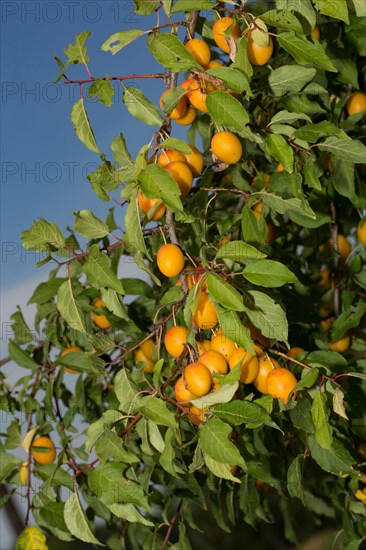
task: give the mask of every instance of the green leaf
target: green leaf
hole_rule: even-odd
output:
[[[93,470],[88,477],[88,484],[90,489],[99,497],[103,504],[110,505],[114,503],[125,503],[136,504],[148,510],[149,506],[142,487],[138,484],[128,479],[123,478],[122,474],[123,464],[116,462],[107,462],[100,465]]]
[[[183,140],[175,138],[169,137],[163,141],[158,144],[159,149],[172,149],[177,151],[183,154],[183,155],[192,153],[192,151],[188,144]]]
[[[200,398],[192,399],[192,404],[198,408],[203,408],[212,406],[218,403],[228,403],[234,396],[240,384],[236,381],[230,384],[228,383],[224,384],[219,390],[208,394]],[[240,375],[240,368],[237,374],[237,380],[239,379]]]
[[[101,49],[103,51],[109,51],[113,55],[120,51],[123,48],[131,43],[138,38],[142,36],[146,32],[138,29],[130,29],[125,31],[119,32],[113,34],[102,44]]]
[[[316,21],[316,14],[310,0],[303,0],[299,3],[292,0],[276,0],[276,7],[287,12],[294,12],[299,13],[299,15],[307,20],[311,28],[315,27]]]
[[[237,93],[241,93],[245,90],[249,96],[251,96],[250,85],[248,79],[243,72],[240,71],[231,67],[216,67],[218,68],[209,69],[206,73],[223,81],[224,86]]]
[[[148,427],[149,439],[151,444],[159,453],[163,452],[165,447],[165,443],[163,438],[160,432],[159,428],[156,423],[149,419],[148,420]]]
[[[291,463],[287,472],[287,488],[290,496],[296,498],[303,499],[303,494],[302,471],[302,467],[304,459],[303,455],[298,455]]]
[[[95,537],[92,532],[90,526],[80,502],[79,497],[77,492],[75,492],[69,496],[65,503],[64,514],[64,519],[68,529],[76,538],[84,542],[104,546]]]
[[[344,394],[341,389],[337,387],[334,393],[333,398],[333,411],[343,418],[347,420],[349,420],[349,419],[346,413],[344,403]]]
[[[142,414],[148,418],[152,420],[158,424],[174,428],[178,425],[177,424],[173,414],[169,410],[164,402],[160,399],[152,396],[148,396],[140,399],[140,405],[139,409]]]
[[[89,97],[97,96],[100,102],[105,105],[109,107],[113,104],[114,89],[107,75],[106,79],[96,79],[93,83],[88,89],[88,93]]]
[[[123,304],[121,304],[120,297],[120,292],[118,295],[116,291],[109,288],[102,288],[101,295],[102,299],[105,304],[107,309],[111,311],[116,316],[126,320],[129,320],[128,316]]]
[[[13,322],[12,321],[11,327],[15,340],[20,345],[28,343],[33,341],[34,337],[34,332],[33,334],[25,321],[22,313],[20,309],[13,314],[12,314],[10,318]]]
[[[124,172],[127,172],[131,174],[131,177],[134,173],[134,165],[133,160],[127,148],[124,136],[121,132],[118,137],[112,140],[111,148],[113,153],[114,160],[123,168]]]
[[[94,365],[91,359],[85,352],[79,351],[75,351],[63,356],[60,355],[57,359],[57,364],[67,367],[78,372],[88,372],[86,373],[94,372],[98,372]]]
[[[290,173],[293,173],[293,164],[294,160],[293,151],[284,138],[280,135],[269,135],[266,140],[266,148],[268,153],[273,156],[277,161],[283,165],[284,169]]]
[[[288,111],[284,110],[277,112],[274,116],[273,116],[269,125],[270,127],[273,123],[274,124],[292,123],[300,119],[306,120],[311,123],[311,118],[304,114],[296,113],[292,113]]]
[[[75,44],[69,44],[68,48],[64,50],[65,55],[67,56],[69,61],[74,64],[82,64],[87,65],[89,58],[87,54],[87,50],[85,44],[87,40],[91,34],[91,32],[87,31],[76,35]]]
[[[97,145],[93,131],[91,126],[89,120],[83,99],[79,99],[74,105],[72,109],[71,115],[71,119],[76,133],[81,142],[85,145],[84,146],[96,153],[101,153]]]
[[[307,160],[309,161],[304,164],[303,169],[305,184],[310,187],[320,191],[322,187],[321,183],[316,173],[315,169],[314,164],[311,160]]]
[[[199,433],[199,439],[200,445],[204,453],[218,462],[223,463],[235,464],[244,468],[245,468],[245,463],[237,448],[229,439],[232,429],[230,426],[218,419],[214,418],[209,420],[204,424],[200,426]]]
[[[245,308],[243,304],[243,300],[239,292],[235,289],[228,283],[224,281],[221,277],[216,274],[209,273],[207,277],[207,286],[209,294],[222,306],[227,309],[238,311],[245,311]]]
[[[349,24],[348,9],[347,5],[346,0],[334,0],[330,2],[329,0],[313,0],[315,7],[321,14],[341,20],[348,24]]]
[[[249,116],[240,102],[229,94],[225,92],[215,91],[207,95],[206,105],[214,124],[233,130],[240,134],[241,132],[249,121]]]
[[[276,97],[280,97],[288,93],[299,93],[305,85],[313,79],[316,73],[316,68],[300,67],[296,65],[285,65],[272,71],[268,78],[269,83]],[[273,124],[273,118],[271,122]]]
[[[322,143],[317,144],[317,147],[321,150],[328,151],[332,153],[336,158],[347,160],[356,163],[366,163],[366,147],[362,142],[358,140],[344,139],[340,139],[336,137],[329,137]]]
[[[162,110],[166,115],[170,115],[173,110],[179,103],[182,98],[188,92],[183,87],[177,86],[169,91],[169,93],[165,94],[162,98]]]
[[[316,429],[315,436],[316,440],[320,446],[326,449],[331,449],[333,439],[332,434],[332,429],[329,422],[329,411],[327,408],[327,397],[325,393],[318,391],[314,398],[311,410],[312,418]]]
[[[10,474],[12,474],[15,470],[19,470],[22,463],[21,459],[16,457],[13,455],[0,451],[0,482],[6,481]]]
[[[256,218],[254,213],[251,208],[247,207],[242,210],[241,230],[243,237],[247,241],[253,243],[257,243],[262,246],[265,243],[264,232],[261,231],[258,224],[261,221]]]
[[[272,193],[268,193],[261,191],[262,192],[256,193],[256,197],[262,199],[264,203],[277,212],[281,214],[287,214],[291,212],[305,216],[306,216],[315,220],[316,216],[312,209],[306,201],[295,198],[285,199]]]
[[[281,306],[277,303],[269,296],[261,292],[252,290],[248,293],[254,300],[255,309],[248,309],[247,314],[251,322],[258,328],[265,337],[278,340],[279,341],[287,342],[288,336],[288,324],[285,313]]]
[[[205,463],[208,469],[216,476],[220,478],[227,479],[233,481],[237,483],[241,483],[241,481],[232,474],[231,471],[232,465],[219,462],[211,458],[208,454],[204,453],[204,457]]]
[[[130,453],[124,448],[123,439],[117,435],[117,433],[107,429],[103,432],[103,437],[99,438],[96,444],[95,448],[95,452],[98,458],[103,462],[111,459],[122,462],[127,464],[139,462],[139,458],[135,455]]]
[[[65,278],[53,278],[48,281],[38,285],[35,290],[28,302],[28,304],[43,304],[51,300],[56,295],[59,288],[66,280]]]
[[[64,518],[64,502],[50,502],[40,510],[40,516],[45,526],[52,527],[67,532],[67,527]]]
[[[246,266],[243,272],[243,276],[252,283],[261,286],[273,288],[281,286],[287,283],[293,283],[298,282],[297,277],[283,264],[279,262],[271,260],[258,260],[250,263]]]
[[[176,35],[165,33],[155,34],[152,33],[148,36],[147,43],[149,50],[158,62],[161,65],[167,69],[175,72],[179,72],[187,70],[193,67],[202,68],[184,46]]]
[[[136,88],[125,86],[123,94],[123,101],[130,114],[139,120],[151,126],[161,126],[163,121],[157,106],[148,99],[146,97],[142,91]]]
[[[341,475],[347,473],[352,473],[353,471],[352,465],[356,463],[356,461],[350,454],[342,442],[337,439],[333,439],[333,443],[329,449],[326,449],[319,444],[313,435],[310,435],[308,443],[311,454],[312,457],[323,470],[337,475]]]
[[[39,365],[31,358],[28,352],[19,347],[16,343],[10,340],[8,346],[8,351],[11,358],[15,363],[24,368],[33,369],[31,370],[37,369]]]
[[[131,249],[131,253],[138,251],[147,256],[148,256],[148,253],[142,231],[141,223],[137,199],[137,191],[134,196],[129,203],[126,210],[124,222],[125,226],[126,232],[124,239],[128,242],[128,248]]]
[[[216,256],[216,259],[220,259],[231,260],[235,262],[242,263],[244,264],[252,260],[258,260],[267,256],[254,247],[242,241],[231,241],[221,246]]]
[[[217,3],[210,0],[177,0],[174,4],[169,13],[186,12],[190,12],[198,10],[203,10],[207,11],[212,9]]]
[[[85,323],[85,317],[80,307],[73,294],[72,285],[70,278],[62,284],[59,289],[57,295],[57,309],[71,328],[85,334],[87,333]]]
[[[94,215],[91,210],[81,210],[74,213],[76,218],[74,225],[75,231],[84,237],[89,238],[96,238],[101,239],[105,237],[110,234],[107,224],[95,216]]]
[[[314,385],[318,378],[319,372],[320,371],[316,368],[312,368],[312,369],[307,371],[306,373],[297,384],[294,389],[293,391],[295,392],[299,390],[301,390],[305,388],[310,388]]]
[[[47,222],[44,218],[39,218],[39,221],[33,221],[33,226],[28,230],[22,231],[21,237],[24,248],[38,251],[39,252],[48,251],[50,246],[54,249],[60,249],[64,247],[65,243],[65,239],[56,224]]]
[[[247,75],[249,79],[253,76],[253,67],[250,62],[248,56],[247,47],[248,39],[244,36],[240,38],[236,41],[237,48],[237,52],[234,63],[230,66],[241,71],[246,75]]]
[[[260,19],[269,25],[271,25],[281,29],[288,30],[292,30],[298,33],[302,34],[303,30],[301,25],[299,21],[294,14],[287,10],[271,10],[260,15]]]
[[[231,339],[239,345],[250,352],[254,354],[253,342],[250,336],[250,330],[246,327],[241,322],[237,313],[233,311],[227,311],[220,307],[216,306],[217,307],[219,322],[221,328],[226,336]]]
[[[110,261],[107,255],[100,252],[98,245],[92,245],[89,250],[89,255],[83,267],[83,271],[84,271],[90,284],[95,288],[99,289],[104,288],[109,288],[121,294],[124,294],[124,290],[121,282],[113,271],[110,266]]]
[[[43,533],[38,527],[34,526],[30,526],[25,528],[20,534],[17,539],[16,543],[15,550],[34,550],[32,549],[41,550],[48,550],[47,542],[46,537]]]
[[[177,465],[174,461],[175,456],[175,452],[172,443],[173,435],[174,433],[172,428],[168,428],[166,432],[164,441],[165,445],[164,451],[162,453],[159,458],[159,462],[165,471],[175,478],[179,478],[179,473],[185,473],[185,471]]]
[[[124,418],[124,415],[120,412],[116,410],[109,409],[103,413],[102,417],[95,422],[90,424],[86,431],[88,438],[85,444],[86,452],[90,452],[98,438],[105,432],[106,427],[110,426],[114,423]]]
[[[114,388],[117,398],[120,403],[119,409],[124,412],[128,414],[134,414],[138,410],[141,398],[137,395],[138,393],[138,388],[130,379],[126,371],[123,367],[117,374],[115,378],[114,384]]]
[[[339,194],[348,198],[352,200],[353,197],[355,197],[355,168],[354,163],[345,160],[341,160],[336,158],[334,161],[334,168],[331,173],[331,180],[334,188]]]
[[[322,45],[319,41],[311,42],[305,38],[292,32],[286,32],[278,34],[278,41],[281,47],[290,53],[300,65],[305,65],[309,63],[318,68],[333,72],[338,72],[327,55]]]
[[[9,425],[6,430],[7,434],[6,442],[4,447],[9,450],[13,449],[18,448],[22,445],[22,437],[20,432],[20,428],[18,419],[13,419]]]
[[[139,523],[148,527],[152,527],[155,525],[139,513],[137,509],[131,504],[123,504],[115,503],[108,506],[109,510],[116,516],[124,520],[129,523]]]
[[[348,331],[352,328],[360,326],[360,322],[362,318],[366,312],[366,304],[361,304],[354,307],[346,308],[337,318],[332,325],[331,332],[331,341],[335,341],[339,339]]]
[[[364,1],[365,0],[352,0],[356,13],[357,16],[360,17],[366,17],[366,5]],[[351,549],[346,549],[349,550]]]
[[[254,424],[259,426],[269,420],[269,415],[263,407],[255,403],[244,400],[242,401],[234,401],[224,404],[217,405],[215,408],[215,414],[222,420],[234,426],[237,426],[243,424]]]
[[[320,137],[326,136],[330,136],[334,135],[340,137],[344,137],[347,135],[334,124],[328,121],[323,121],[318,123],[312,124],[314,123],[307,124],[303,126],[299,129],[295,131],[294,136],[297,138],[302,139],[308,141],[312,143],[316,142]]]

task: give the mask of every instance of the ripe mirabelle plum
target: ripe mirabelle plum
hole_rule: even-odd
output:
[[[109,321],[105,315],[103,314],[99,315],[95,313],[92,313],[92,318],[95,323],[99,328],[104,329],[108,329],[111,325]],[[105,304],[103,300],[99,298],[99,299],[95,300],[93,304],[93,307],[98,308],[105,308]]]
[[[188,90],[186,96],[191,105],[198,110],[203,112],[208,113],[208,109],[206,105],[206,102],[208,94],[214,91],[215,87],[210,83],[202,79],[191,79],[189,83]]]
[[[226,360],[224,356],[218,352],[213,350],[210,350],[205,352],[199,356],[198,361],[206,366],[210,370],[211,374],[215,373],[220,374],[226,374],[228,370],[228,365]]]
[[[157,162],[160,167],[165,168],[172,162],[176,162],[177,161],[185,163],[187,161],[186,160],[183,154],[182,154],[177,151],[169,149],[165,149],[167,150],[162,150],[162,151],[159,156]]]
[[[321,36],[320,30],[318,26],[316,24],[311,31],[310,34],[311,38],[313,38],[315,40],[319,41]]]
[[[338,234],[337,240],[338,244],[338,251],[340,258],[342,261],[346,261],[352,250],[352,248],[347,238],[342,234]],[[331,252],[333,248],[334,248],[332,239],[331,238],[328,242],[328,247]]]
[[[30,450],[33,457],[39,464],[45,465],[53,463],[55,459],[56,455],[56,449],[54,444],[50,438],[46,436],[41,436],[32,441]],[[37,452],[37,447],[43,448]]]
[[[266,380],[267,384],[267,388],[268,392],[273,398],[277,398],[282,400],[285,406],[288,402],[288,397],[295,387],[297,383],[297,379],[290,370],[281,367],[273,369],[268,375]]]
[[[187,342],[188,329],[183,326],[175,326],[168,329],[165,335],[164,342],[165,347],[167,351],[172,357],[177,358],[181,355],[184,350],[184,346]]]
[[[198,177],[201,175],[204,165],[204,161],[203,156],[201,153],[195,146],[189,145],[189,146],[192,151],[192,153],[184,155],[187,163],[192,173],[193,177]]]
[[[239,346],[229,357],[229,365],[231,371],[240,361],[240,368],[241,372],[240,377],[240,381],[245,384],[249,384],[255,380],[258,374],[259,370],[259,364],[257,355],[253,355]]]
[[[173,109],[169,115],[169,118],[176,120],[181,118],[185,115],[187,108],[187,101],[184,95],[183,97],[181,97],[178,103],[174,109]],[[163,92],[160,97],[160,102],[159,100],[160,107],[163,111],[163,100],[164,96],[172,92],[173,89],[168,89]]]
[[[197,341],[197,346],[198,354],[200,355],[204,353],[205,351],[209,351],[211,348],[211,342],[208,340],[203,340],[201,341]]]
[[[80,347],[76,346],[70,346],[62,351],[61,356],[64,356],[70,353],[82,351]],[[72,374],[79,374],[79,372],[72,369],[68,367],[64,366],[63,365],[64,370]]]
[[[221,161],[230,164],[235,164],[241,159],[242,155],[242,146],[240,141],[236,135],[228,131],[221,131],[214,135],[211,141],[211,147],[212,151],[217,158]]]
[[[192,363],[187,366],[184,371],[184,379],[186,384],[186,388],[195,395],[199,397],[203,396],[209,393],[211,389],[212,383],[212,378],[210,370],[202,363],[196,362],[197,363]]]
[[[280,368],[280,364],[276,360],[272,358],[267,355],[259,356],[259,370],[257,376],[253,382],[253,383],[257,390],[264,394],[268,394],[267,379],[268,374],[275,368]]]
[[[190,420],[193,425],[199,426],[204,420],[205,413],[207,410],[207,408],[200,409],[194,406],[191,406],[189,412],[187,415],[188,419]]]
[[[175,398],[178,403],[182,403],[186,405],[187,406],[189,406],[191,401],[197,398],[197,395],[194,394],[187,389],[183,376],[181,376],[176,382],[174,389],[175,397]]]
[[[358,238],[365,247],[366,245],[366,218],[365,218],[359,222],[357,229],[357,234]]]
[[[186,278],[187,284],[189,290],[196,284],[200,283],[201,280],[207,272],[206,271],[202,266],[197,266],[199,267],[195,268],[195,273],[192,273],[188,274]],[[201,287],[202,292],[207,290],[207,286],[206,281],[204,281]]]
[[[216,309],[213,303],[206,292],[201,292],[193,318],[193,324],[198,328],[207,330],[211,329],[215,327],[218,321],[218,317]]]
[[[221,63],[215,60],[211,60],[208,66],[207,65],[207,69],[220,68],[225,66]]]
[[[261,46],[255,43],[252,38],[251,31],[248,34],[247,50],[249,61],[253,64],[257,66],[261,66],[266,64],[269,60],[272,55],[273,51],[273,42],[271,37],[269,38],[269,42],[268,46]]]
[[[347,332],[346,334],[342,336],[339,340],[332,342],[329,343],[328,346],[330,350],[340,353],[344,353],[349,349],[351,342],[351,338],[350,336]]]
[[[279,163],[276,168],[276,171],[279,172],[283,172],[284,170],[284,166],[280,163]]]
[[[191,170],[186,162],[174,161],[167,165],[166,169],[177,184],[181,192],[183,198],[187,196],[190,191],[192,187],[193,179],[192,171]]]
[[[184,256],[182,251],[177,245],[173,244],[165,244],[159,248],[157,255],[157,264],[159,269],[161,273],[168,277],[174,277],[178,275],[183,270],[184,264]]]
[[[192,55],[197,62],[204,68],[206,68],[210,62],[211,58],[211,53],[209,47],[205,41],[201,39],[194,38],[190,40],[185,43],[185,47]]]
[[[138,203],[141,210],[145,215],[160,201],[161,202],[159,198],[148,199],[140,192],[138,192]],[[162,202],[156,209],[151,219],[156,221],[160,219],[164,216],[166,210],[165,206]]]
[[[176,123],[182,126],[187,126],[191,124],[196,118],[197,114],[197,110],[193,107],[189,106],[186,111],[185,115],[179,119],[174,120]]]
[[[288,357],[295,359],[299,356],[305,353],[305,351],[303,348],[299,347],[292,347],[287,353]]]
[[[154,366],[154,362],[152,359],[152,355],[154,344],[153,340],[150,338],[141,344],[141,346],[137,350],[134,355],[134,359],[136,363],[140,361],[145,364],[144,371],[149,373],[153,371]]]
[[[230,17],[223,17],[215,22],[212,29],[213,37],[215,42],[218,47],[226,53],[230,53],[230,47],[228,39],[227,41],[228,36],[225,35],[225,31],[229,29],[230,36],[232,36],[236,41],[240,36],[241,32],[238,24]]]
[[[235,351],[236,347],[235,342],[226,336],[221,329],[215,333],[211,340],[211,349],[218,352],[224,356],[228,360],[229,356]]]
[[[365,110],[366,110],[366,94],[361,92],[354,92],[348,99],[346,105],[347,112],[349,116],[356,114]]]

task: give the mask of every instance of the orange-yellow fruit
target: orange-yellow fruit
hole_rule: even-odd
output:
[[[207,67],[207,69],[210,69],[223,67],[225,66],[221,63],[215,60],[211,60]]]
[[[280,172],[284,171],[284,166],[280,163],[279,163],[276,168],[277,173],[278,172]]]
[[[183,88],[188,91],[189,87],[194,79],[194,78],[191,74],[191,76],[183,81],[181,81],[183,82],[179,85]]]
[[[140,347],[141,351],[142,350],[146,357],[151,358],[152,356],[154,345],[152,338],[149,338],[149,339],[142,343]]]
[[[261,46],[255,43],[252,38],[251,33],[248,33],[247,51],[249,60],[253,65],[260,66],[265,65],[269,60],[272,55],[273,51],[273,42],[271,37],[269,38],[269,42],[268,46]]]
[[[305,353],[305,351],[303,348],[299,347],[292,347],[287,353],[288,357],[292,358],[290,359],[295,359],[299,356]]]
[[[197,266],[199,267],[195,268],[195,273],[188,274],[186,278],[187,284],[189,291],[194,285],[195,284],[199,284],[201,280],[205,275],[207,271],[201,266]],[[206,281],[204,281],[201,287],[202,292],[207,290],[207,286]]]
[[[207,351],[210,351],[211,347],[211,342],[208,340],[205,340],[201,341],[197,341],[197,346],[198,354],[200,355]]]
[[[235,351],[236,347],[234,341],[229,338],[220,330],[212,337],[211,342],[211,349],[218,352],[222,355],[228,360],[231,354]]]
[[[334,320],[331,316],[320,321],[320,324],[324,332],[328,332],[330,329]]]
[[[191,124],[196,118],[197,114],[197,110],[193,107],[189,106],[186,111],[185,115],[179,119],[174,120],[176,123],[182,126],[187,126]]]
[[[181,192],[182,197],[186,197],[190,191],[192,187],[193,180],[193,176],[190,168],[185,162],[175,161],[167,165],[166,169],[177,184]]]
[[[359,500],[364,504],[366,505],[366,489],[360,490],[362,489],[358,489],[355,493],[355,497]]]
[[[95,313],[92,313],[92,318],[95,323],[99,328],[104,329],[108,329],[111,325],[109,321],[105,315],[103,314],[99,315]],[[105,308],[105,304],[103,300],[99,298],[99,299],[95,300],[93,304],[93,307],[98,308]]]
[[[364,220],[361,220],[359,224],[358,223],[357,232],[358,238],[365,247],[366,245],[366,218],[362,219]]]
[[[164,342],[165,347],[167,351],[172,357],[177,358],[181,355],[184,350],[184,346],[187,342],[187,338],[188,332],[187,328],[183,326],[175,326],[168,329],[165,335]]]
[[[154,363],[152,359],[152,354],[154,346],[153,340],[151,338],[142,343],[142,344],[136,352],[135,351],[134,358],[135,362],[142,362],[145,364],[144,371],[149,373],[153,371],[154,367]]]
[[[218,317],[216,309],[213,303],[206,292],[201,292],[193,318],[193,324],[198,328],[207,330],[211,329],[215,327],[218,321]]]
[[[178,161],[181,162],[185,163],[187,161],[186,160],[183,154],[179,153],[178,151],[172,150],[166,149],[168,150],[162,150],[161,154],[159,155],[157,163],[163,168],[166,168],[170,163]]]
[[[201,153],[195,146],[189,145],[189,146],[192,151],[192,153],[188,154],[185,155],[185,158],[188,165],[192,173],[193,177],[198,177],[201,175],[204,165],[204,161],[203,156]]]
[[[210,391],[212,384],[212,378],[210,370],[202,363],[197,362],[189,364],[185,369],[184,374],[184,379],[186,383],[186,387],[190,392],[199,397],[206,395]]]
[[[338,234],[337,240],[338,244],[338,252],[341,260],[344,261],[347,259],[350,254],[352,250],[351,246],[347,238],[342,234]],[[334,248],[332,239],[331,238],[328,242],[329,249],[333,249]]]
[[[173,244],[165,244],[159,248],[157,255],[157,264],[159,269],[161,273],[168,277],[174,277],[178,275],[182,270],[184,266],[184,256],[181,249],[177,245]]]
[[[22,464],[19,471],[20,480],[22,485],[26,485],[28,480],[28,462],[26,461],[22,463]]]
[[[228,364],[225,358],[222,354],[214,350],[210,350],[205,352],[199,356],[198,361],[206,366],[210,370],[211,374],[215,373],[220,374],[226,374],[228,370]]]
[[[319,41],[321,36],[320,30],[318,26],[316,24],[312,30],[311,29],[310,35],[312,39]]]
[[[56,450],[54,444],[49,437],[45,436],[41,436],[32,441],[31,448],[31,453],[34,459],[40,464],[44,465],[53,463],[55,459],[56,455]],[[35,450],[39,446],[45,449],[39,451]]]
[[[231,371],[240,361],[240,368],[241,372],[240,377],[240,381],[245,384],[249,384],[255,380],[258,374],[259,370],[259,364],[257,356],[252,354],[245,350],[241,347],[239,347],[230,355],[229,360],[229,364]]]
[[[261,218],[262,214],[263,207],[264,205],[262,200],[259,200],[252,208],[252,210],[254,214],[258,221]]]
[[[141,210],[145,215],[160,201],[161,202],[159,198],[148,199],[140,192],[138,192],[138,203]],[[165,206],[162,202],[156,209],[151,219],[155,221],[161,219],[164,215],[166,210]]]
[[[320,275],[321,277],[318,283],[319,286],[324,286],[329,285],[329,280],[330,272],[329,268],[325,266],[320,269]]]
[[[176,381],[176,383],[174,388],[175,398],[178,403],[182,403],[188,406],[189,406],[191,401],[197,398],[197,395],[194,394],[187,389],[185,382],[182,376]]]
[[[188,419],[190,420],[193,425],[199,426],[204,420],[205,413],[207,410],[207,408],[200,409],[194,406],[192,406],[189,411],[187,415]]]
[[[208,113],[208,109],[206,105],[207,95],[216,89],[211,83],[207,82],[202,79],[197,80],[193,78],[189,83],[188,90],[186,96],[191,105],[198,110],[203,112]]]
[[[217,158],[221,161],[230,164],[235,164],[241,159],[242,155],[242,146],[240,141],[236,135],[228,131],[221,131],[214,135],[211,141],[211,147],[212,151]]]
[[[295,377],[292,372],[285,368],[280,367],[272,370],[268,375],[266,380],[267,384],[267,391],[273,398],[277,398],[282,400],[284,405],[286,405],[288,401],[288,397],[295,387],[297,383],[297,379]]]
[[[351,338],[350,336],[347,332],[345,335],[338,340],[334,342],[330,342],[328,345],[329,349],[336,352],[341,353],[342,353],[346,352],[349,348],[351,343]]]
[[[70,353],[82,351],[80,347],[76,346],[70,346],[62,351],[61,356],[64,356]],[[79,374],[79,372],[65,366],[64,365],[64,370],[72,374]]]
[[[267,379],[268,374],[275,368],[280,368],[279,363],[274,359],[266,355],[259,357],[259,370],[257,376],[253,382],[253,383],[257,390],[264,394],[268,394]]]
[[[186,49],[190,52],[197,62],[204,68],[206,68],[210,62],[211,58],[211,53],[209,47],[206,42],[200,39],[195,38],[188,41],[185,45]]]
[[[181,118],[185,115],[187,108],[187,101],[184,95],[179,101],[175,108],[173,109],[169,115],[170,119],[176,120]],[[163,109],[163,100],[164,96],[170,93],[171,93],[172,89],[168,89],[161,94],[160,99],[160,108]]]
[[[212,29],[213,37],[216,45],[226,53],[230,53],[230,46],[226,36],[225,31],[230,28],[229,32],[232,37],[236,40],[240,37],[241,32],[238,24],[230,17],[223,17],[215,22]]]
[[[349,116],[356,114],[365,110],[366,110],[366,94],[361,92],[354,92],[348,99],[346,105],[347,112]]]
[[[270,175],[266,173],[263,173],[262,182],[264,188],[266,188],[270,179]],[[251,185],[253,189],[256,189],[257,187],[257,179],[256,176],[253,180]]]

